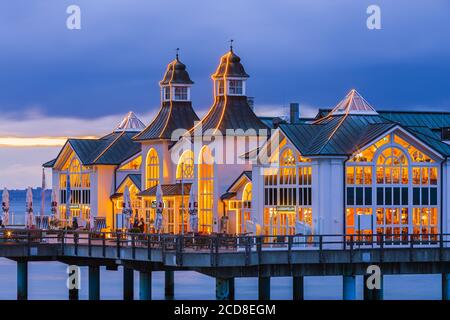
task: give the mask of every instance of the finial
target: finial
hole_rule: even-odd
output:
[[[179,50],[181,49],[177,48],[176,49],[176,59],[178,62],[179,58]]]
[[[230,51],[233,52],[233,44],[234,40],[232,39],[230,39],[229,43],[230,41]]]

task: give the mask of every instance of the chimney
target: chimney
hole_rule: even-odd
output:
[[[290,122],[291,124],[295,124],[299,123],[299,116],[300,118],[299,109],[299,104],[297,103],[290,103]]]
[[[254,97],[247,97],[247,101],[249,106],[251,110],[254,110]]]

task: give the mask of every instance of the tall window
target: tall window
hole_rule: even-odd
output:
[[[231,95],[242,95],[243,93],[243,81],[241,80],[229,80],[229,88],[228,88],[230,96]]]
[[[164,101],[167,101],[171,99],[171,90],[170,86],[166,86],[168,87],[163,87],[163,95]]]
[[[356,155],[347,163],[346,170],[346,232],[350,234],[369,235],[376,231],[379,241],[384,234],[384,240],[391,241],[394,245],[408,240],[408,234],[414,233],[416,237],[426,241],[430,239],[427,234],[438,234],[438,224],[439,186],[438,182],[439,166],[435,161],[423,152],[419,150],[397,134],[390,134]]]
[[[185,151],[184,151],[179,159],[177,167],[176,175],[176,179],[179,180],[192,180],[194,177],[194,154],[191,150],[187,150]]]
[[[218,80],[217,79],[216,84],[217,95],[223,95],[224,93],[224,89],[225,91],[224,86],[225,88],[224,84],[224,80]]]
[[[213,158],[209,148],[206,146],[202,148],[199,156],[198,173],[199,203],[198,202],[199,216],[199,231],[201,232],[208,233],[212,232],[213,218],[213,208],[214,186],[214,169]]]
[[[147,189],[152,187],[158,184],[159,182],[159,160],[158,155],[155,149],[151,148],[147,155],[146,176],[146,187]]]
[[[66,208],[67,190],[67,174],[70,174],[70,194],[71,198],[70,203],[70,217],[79,217],[83,219],[89,219],[91,198],[90,191],[90,170],[81,164],[79,160],[73,154],[61,172],[59,181],[60,195],[60,212],[62,217],[66,217],[66,213],[67,207]]]
[[[264,230],[265,234],[280,235],[294,234],[296,220],[312,226],[311,188],[312,180],[312,168],[309,160],[298,155],[291,148],[286,148],[281,153],[278,160],[279,167],[265,169],[264,178]]]
[[[251,212],[252,190],[252,183],[250,182],[245,185],[242,196],[241,206],[237,212],[238,215],[236,220],[237,226],[237,233],[246,233],[247,231],[247,221],[251,220]]]

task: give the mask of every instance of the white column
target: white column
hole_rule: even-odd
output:
[[[321,157],[312,160],[312,193],[313,227],[316,234],[342,234],[344,223],[343,219],[344,215],[343,210],[344,210],[343,201],[344,191],[343,170],[345,157],[331,158]]]
[[[441,199],[442,213],[441,229],[443,234],[450,234],[450,160],[448,160],[443,164],[443,169],[441,173],[443,175],[442,178],[443,183],[442,188],[442,197]],[[450,246],[450,244],[446,242],[445,246]],[[446,236],[448,237],[444,240],[450,240],[450,237]]]
[[[311,164],[312,166],[312,222],[312,226],[315,234],[320,234],[320,213],[321,207],[320,186],[319,163],[318,159],[313,159]]]
[[[263,227],[264,202],[264,187],[263,168],[257,164],[252,167],[252,217]]]

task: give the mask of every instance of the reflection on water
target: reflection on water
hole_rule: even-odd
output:
[[[29,299],[67,299],[68,295],[66,287],[66,265],[58,262],[31,262],[29,266]],[[384,282],[385,286],[384,291],[385,299],[441,299],[440,275],[420,275],[418,276],[386,276]],[[215,299],[215,279],[195,272],[175,272],[175,299],[197,300],[206,299]],[[342,299],[342,282],[340,277],[305,277],[305,299]],[[0,257],[0,299],[16,299],[16,266],[15,262]],[[108,271],[102,268],[101,273],[101,299],[122,299],[122,271],[120,267],[117,271]],[[236,299],[257,299],[257,278],[242,278],[236,280],[235,286],[236,290]],[[291,293],[292,287],[290,278],[271,278],[271,293],[272,299],[291,299]],[[164,272],[153,272],[153,299],[164,299]],[[81,267],[81,281],[80,299],[88,299],[87,267]],[[357,283],[358,288],[357,296],[362,299],[362,278],[358,276]],[[138,299],[138,274],[135,273],[135,298]]]

